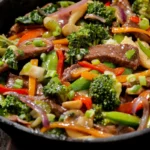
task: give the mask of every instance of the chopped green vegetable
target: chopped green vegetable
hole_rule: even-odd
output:
[[[140,118],[139,117],[124,113],[120,112],[113,111],[111,112],[102,112],[102,116],[106,118],[110,119],[116,122],[118,122],[118,124],[120,124],[133,127],[138,127],[140,120]]]
[[[134,94],[138,94],[141,90],[141,85],[137,84],[138,85],[134,85],[131,87],[126,89],[126,93],[131,95]]]
[[[132,58],[135,54],[135,50],[133,49],[129,50],[125,53],[126,58],[130,60],[131,58],[132,60]]]
[[[146,54],[149,59],[150,57],[150,48],[145,46],[146,45],[142,45],[144,44],[139,40],[141,39],[136,40],[138,41],[138,44],[141,50]]]
[[[23,80],[19,79],[16,79],[14,84],[13,87],[14,88],[22,88],[23,86]]]
[[[147,84],[146,77],[144,76],[140,76],[138,77],[140,85],[142,86],[146,86]]]
[[[149,27],[149,20],[146,18],[142,18],[139,23],[139,27],[144,30],[147,30]]]
[[[33,40],[33,42],[34,46],[38,47],[42,47],[46,46],[46,43],[40,39],[37,39]]]

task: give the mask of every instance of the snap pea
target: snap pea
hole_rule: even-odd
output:
[[[52,51],[47,54],[43,53],[41,56],[42,63],[42,67],[46,69],[47,70],[57,70],[57,68],[58,58],[55,50]]]
[[[122,125],[130,126],[133,127],[137,127],[139,125],[140,119],[139,117],[124,113],[115,111],[110,111],[112,112],[102,112],[102,116],[105,118],[111,119],[112,120]]]

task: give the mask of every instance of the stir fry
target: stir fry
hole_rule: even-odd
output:
[[[94,0],[82,0],[77,2],[69,1],[60,1],[53,3],[49,3],[42,7],[38,7],[34,10],[22,16],[17,17],[14,24],[7,34],[0,35],[0,115],[12,121],[45,134],[55,136],[61,139],[76,139],[105,138],[138,131],[143,130],[150,127],[150,111],[149,107],[150,93],[150,16],[148,15],[150,11],[150,0],[136,0],[132,3],[127,0],[122,0],[110,1],[106,3]]]

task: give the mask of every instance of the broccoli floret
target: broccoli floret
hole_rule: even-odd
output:
[[[102,109],[105,111],[109,111],[113,110],[117,107],[119,106],[120,102],[119,98],[121,91],[121,83],[117,81],[115,77],[113,75],[103,74],[101,75],[100,75],[96,78],[93,81],[90,85],[89,91],[89,95],[92,97],[93,103],[97,104],[102,105]]]
[[[150,19],[150,14],[149,16],[150,12],[150,0],[135,0],[132,5],[132,9],[134,13],[135,11],[135,13],[147,18]]]
[[[13,45],[12,45],[8,47],[5,53],[2,58],[2,62],[3,61],[8,64],[9,67],[16,70],[18,69],[18,63],[17,58],[15,52],[17,49],[17,47]]]
[[[51,4],[46,7],[36,10],[31,11],[28,15],[22,16],[18,16],[20,17],[16,18],[15,22],[24,24],[28,25],[29,24],[42,24],[43,22],[44,17],[48,14],[50,14],[57,11],[58,7],[56,4]]]
[[[103,2],[97,1],[92,2],[94,3],[89,3],[88,5],[87,14],[93,14],[101,17],[105,19],[105,25],[110,25],[110,27],[115,19],[116,19],[115,14],[115,9],[113,7],[109,6],[105,6]]]
[[[69,46],[68,44],[69,49],[66,54],[66,62],[69,62],[67,63],[72,64],[79,60],[81,60],[88,52],[88,48],[93,45],[101,44],[103,41],[104,40],[109,39],[110,37],[108,30],[108,28],[105,28],[98,24],[95,24],[91,23],[89,24],[85,24],[79,31],[75,32],[74,32],[68,36],[67,37],[68,41],[69,39]]]
[[[58,77],[54,77],[52,78],[51,78],[49,82],[43,87],[43,92],[45,96],[48,96],[55,97],[61,101],[59,102],[63,102],[68,100],[68,93],[70,89],[68,89],[70,88],[62,84]]]
[[[92,109],[93,107],[94,113],[93,122],[97,124],[101,124],[102,118],[102,105],[100,104],[93,104]]]
[[[4,116],[11,115],[17,115],[22,119],[29,121],[31,116],[30,115],[31,108],[29,108],[26,104],[22,102],[16,97],[11,95],[7,95],[6,98],[5,98],[1,96],[0,101],[0,115]]]

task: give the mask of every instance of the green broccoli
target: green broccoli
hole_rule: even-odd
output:
[[[18,64],[17,57],[15,53],[15,52],[17,49],[17,47],[13,45],[12,45],[8,47],[2,58],[2,62],[3,61],[8,64],[9,67],[16,70],[18,69]]]
[[[43,92],[45,96],[48,96],[55,97],[61,101],[59,102],[62,102],[67,101],[68,97],[69,88],[61,83],[60,79],[58,77],[54,77],[52,78],[51,78],[49,82],[43,87]]]
[[[102,109],[105,111],[109,111],[113,110],[117,107],[119,106],[120,102],[119,97],[122,89],[121,87],[121,83],[116,80],[116,78],[111,75],[103,74],[101,75],[100,75],[96,78],[93,81],[90,85],[89,91],[89,95],[92,97],[93,103],[97,104],[102,105]]]
[[[31,110],[27,105],[23,103],[16,97],[11,95],[7,95],[5,99],[1,94],[0,96],[0,115],[5,116],[10,115],[14,115],[14,114],[19,116],[22,119],[29,121],[31,116],[30,117],[30,112]]]
[[[97,24],[89,23],[91,24],[86,24],[78,31],[71,34],[67,36],[67,38],[69,41],[69,46],[68,44],[69,49],[66,53],[66,62],[69,62],[67,63],[72,64],[79,60],[81,60],[88,52],[88,48],[93,45],[101,44],[103,41],[104,40],[109,39],[110,37],[108,30],[108,28],[105,28],[98,24]]]
[[[107,25],[111,26],[114,20],[116,19],[115,14],[115,9],[113,7],[109,6],[105,6],[103,2],[97,1],[93,1],[93,3],[89,3],[88,6],[87,10],[87,14],[93,14],[101,17],[105,20],[104,24]]]
[[[132,8],[133,12],[149,19],[150,19],[150,14],[149,16],[150,12],[150,0],[135,0],[132,5]]]
[[[36,10],[31,11],[28,15],[17,17],[19,18],[16,18],[15,22],[18,23],[27,24],[25,25],[32,24],[42,24],[43,22],[44,17],[48,14],[50,14],[57,11],[58,7],[56,4],[51,4],[46,7],[44,8],[39,9],[41,8],[39,8]]]

